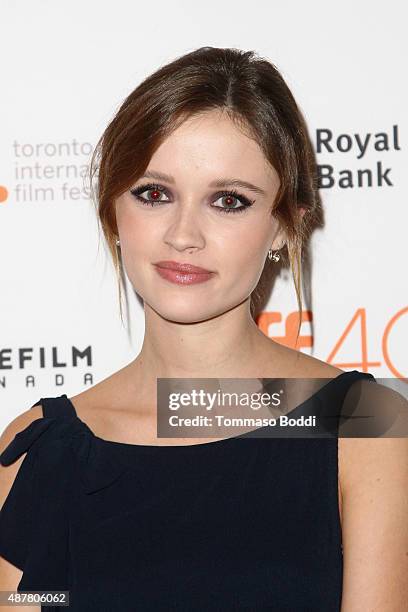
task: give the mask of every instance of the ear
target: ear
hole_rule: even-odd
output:
[[[278,250],[282,248],[287,242],[287,239],[286,234],[283,228],[279,229],[278,230],[278,231],[272,239],[272,242],[270,248],[273,250]],[[303,207],[298,207],[298,213],[302,219],[304,215],[307,211],[307,209]]]

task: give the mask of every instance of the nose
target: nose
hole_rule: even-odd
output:
[[[205,245],[205,240],[202,232],[200,226],[199,212],[193,202],[188,203],[190,204],[184,206],[180,205],[173,208],[174,212],[171,216],[168,227],[165,232],[164,237],[164,242],[178,251],[183,251],[187,249],[202,249]]]

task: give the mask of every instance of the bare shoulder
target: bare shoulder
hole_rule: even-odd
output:
[[[298,360],[299,364],[299,377],[309,378],[333,378],[345,372],[342,369],[327,363],[317,358],[299,352],[300,356]]]
[[[339,464],[341,487],[344,493],[359,484],[359,480],[365,480],[369,475],[369,470],[376,470],[378,464],[378,469],[387,469],[387,461],[396,460],[398,453],[404,453],[408,444],[408,400],[395,390],[384,385],[368,379],[359,379],[352,384],[357,394],[358,404],[353,402],[353,415],[370,417],[377,422],[378,429],[372,437],[368,437],[369,431],[365,432],[367,437],[350,437],[354,434],[356,436],[356,429],[349,430],[347,422],[339,428]]]
[[[367,478],[369,470],[387,469],[387,462],[398,459],[398,453],[407,452],[408,442],[407,434],[408,400],[398,392],[393,389],[382,384],[365,379],[359,379],[352,384],[357,390],[358,404],[352,415],[364,412],[365,416],[375,418],[381,426],[375,436],[369,437],[348,437],[347,424],[340,428],[339,449],[342,487],[344,491],[352,489],[360,480]],[[402,456],[402,460],[406,459]]]
[[[270,346],[270,361],[269,359],[271,373],[270,377],[273,377],[276,370],[276,363],[279,362],[279,370],[277,374],[278,377],[298,378],[332,378],[343,373],[343,370],[315,357],[306,354],[298,350],[273,342]]]
[[[134,428],[134,416],[139,399],[136,394],[128,393],[129,385],[129,379],[126,375],[126,367],[113,373],[106,378],[94,385],[69,398],[78,417],[89,426],[96,435],[105,439],[126,440],[126,430]]]
[[[80,412],[86,413],[98,410],[102,412],[113,409],[117,406],[121,405],[132,380],[131,364],[128,365],[114,372],[94,385],[85,389],[79,393],[70,397],[71,401]]]
[[[70,399],[78,413],[87,414],[97,411],[102,414],[106,411],[115,409],[115,407],[121,405],[124,395],[124,390],[127,386],[127,382],[125,378],[123,369],[115,372],[91,387],[85,389],[79,393],[70,397]]]

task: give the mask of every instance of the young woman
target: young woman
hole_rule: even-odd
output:
[[[99,220],[119,273],[122,266],[145,307],[145,336],[140,354],[124,368],[77,396],[44,397],[12,421],[1,437],[0,589],[69,591],[72,611],[194,610],[389,611],[403,610],[408,596],[408,447],[406,438],[276,438],[244,436],[187,438],[157,437],[157,378],[211,379],[280,378],[329,379],[313,398],[338,409],[350,390],[391,401],[394,394],[363,371],[347,372],[273,341],[258,328],[254,316],[262,282],[280,258],[291,265],[300,307],[300,264],[305,241],[317,218],[318,208],[313,152],[300,111],[276,67],[252,52],[205,47],[176,59],[147,78],[125,100],[98,143],[91,167],[92,179],[98,175],[97,194]]]

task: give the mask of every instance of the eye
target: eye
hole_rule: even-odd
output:
[[[166,188],[160,185],[154,184],[145,184],[130,190],[133,196],[135,197],[144,204],[153,206],[157,203],[166,203],[171,200],[162,200],[160,196],[164,195],[168,196],[168,192]],[[140,195],[145,192],[148,192],[148,196],[152,199],[146,199]]]
[[[239,193],[234,190],[231,191],[226,191],[217,194],[217,198],[215,201],[221,200],[225,198],[226,202],[225,201],[226,207],[220,206],[212,206],[217,209],[217,212],[226,213],[234,213],[243,212],[254,204],[254,200],[250,200],[245,196]],[[232,200],[238,200],[236,201],[241,202],[241,206],[237,206]]]

